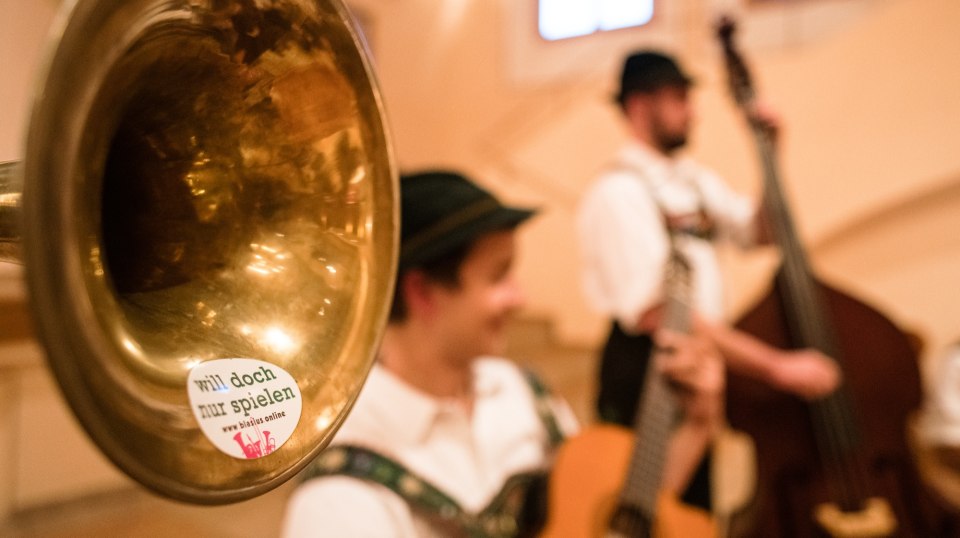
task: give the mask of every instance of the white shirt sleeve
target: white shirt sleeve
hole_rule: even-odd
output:
[[[937,359],[932,368],[932,374],[929,378],[923,411],[920,416],[920,433],[926,442],[937,445],[960,446],[960,393],[957,389],[960,385],[960,343],[949,347]]]
[[[405,502],[384,487],[350,477],[332,476],[309,480],[295,489],[287,505],[284,517],[282,534],[283,538],[341,537],[346,538],[412,538],[419,535]]]
[[[587,297],[598,310],[614,317],[625,331],[634,331],[640,315],[660,300],[663,270],[669,249],[668,239],[664,231],[661,214],[644,185],[629,173],[611,172],[600,178],[581,203],[578,216],[578,231],[584,270],[584,290]]]

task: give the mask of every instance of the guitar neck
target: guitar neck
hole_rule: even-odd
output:
[[[638,511],[650,522],[654,519],[669,440],[680,413],[671,389],[656,367],[656,363],[661,359],[660,352],[655,350],[649,361],[635,425],[636,439],[628,471],[620,497],[620,504]],[[690,332],[690,312],[689,265],[681,255],[674,250],[668,263],[665,284],[666,297],[662,327],[671,331],[686,334]]]

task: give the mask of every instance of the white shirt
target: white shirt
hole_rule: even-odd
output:
[[[577,224],[584,269],[583,281],[586,297],[597,310],[617,320],[625,331],[634,332],[639,315],[662,300],[661,288],[665,263],[669,253],[669,240],[664,224],[661,208],[673,215],[693,214],[702,209],[716,222],[717,239],[731,241],[745,246],[754,241],[755,206],[750,200],[732,191],[719,177],[686,158],[669,159],[637,142],[622,149],[615,164],[591,186],[580,205]],[[715,247],[710,241],[690,236],[683,236],[677,246],[693,266],[692,284],[695,308],[706,318],[716,320],[722,317],[724,309],[723,283]]]
[[[542,421],[536,411],[533,393],[520,370],[511,362],[503,359],[483,358],[476,361],[473,368],[475,399],[472,415],[468,415],[463,406],[428,395],[407,384],[379,365],[374,367],[346,421],[334,438],[333,444],[349,444],[369,448],[391,458],[453,498],[467,511],[478,512],[490,502],[511,475],[544,467],[548,462],[548,437]],[[437,536],[436,531],[411,511],[405,501],[384,486],[346,476],[333,476],[309,480],[296,489],[288,504],[283,527],[285,537],[410,537]],[[577,423],[569,406],[559,400],[552,402],[559,426],[567,434],[577,431]]]
[[[948,347],[934,364],[923,411],[920,417],[920,433],[925,442],[936,445],[960,446],[960,343]]]

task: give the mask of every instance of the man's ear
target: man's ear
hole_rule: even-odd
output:
[[[434,300],[433,290],[434,286],[425,273],[419,270],[414,269],[406,272],[401,279],[399,285],[409,314],[418,317],[428,314],[433,310]]]

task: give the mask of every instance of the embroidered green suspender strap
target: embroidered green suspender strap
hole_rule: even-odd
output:
[[[527,490],[545,477],[542,471],[532,471],[511,476],[501,490],[487,506],[477,514],[465,510],[450,496],[417,476],[400,464],[374,451],[358,446],[340,445],[327,448],[304,472],[303,480],[324,476],[343,475],[370,481],[383,485],[405,500],[414,510],[424,515],[441,527],[448,528],[452,535],[457,533],[474,538],[489,537],[515,537],[519,530],[519,520],[527,498]],[[533,372],[525,371],[525,376],[533,393],[537,412],[547,432],[551,451],[563,441],[563,436],[549,403],[550,393]]]
[[[551,450],[560,445],[564,441],[564,436],[557,421],[550,403],[550,392],[535,373],[528,369],[524,369],[523,373],[534,395],[535,404],[538,415],[547,431],[549,444]]]
[[[445,533],[452,536],[463,535],[473,538],[492,537],[513,537],[518,533],[518,515],[522,510],[527,488],[543,474],[536,471],[511,476],[496,497],[480,513],[472,513],[465,510],[447,494],[420,478],[398,463],[374,451],[356,446],[335,446],[324,451],[310,467],[304,478],[308,479],[319,476],[342,475],[372,481],[388,488],[407,502],[413,510],[434,521],[437,526],[449,530]]]

